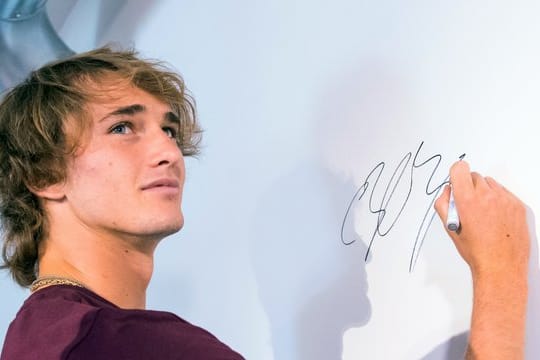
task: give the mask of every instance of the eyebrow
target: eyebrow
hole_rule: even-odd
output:
[[[178,115],[171,111],[170,111],[165,114],[165,119],[170,122],[176,125],[180,126],[182,124]]]
[[[125,115],[133,115],[144,112],[146,111],[146,107],[141,104],[133,104],[127,106],[121,107],[109,113],[105,116],[98,122],[100,122],[112,116]],[[180,125],[180,120],[178,116],[174,112],[170,111],[164,114],[164,118],[168,121],[175,124]]]
[[[126,106],[117,109],[106,115],[108,116],[105,117],[120,115],[132,115],[146,111],[146,107],[144,105],[138,104],[135,104]]]

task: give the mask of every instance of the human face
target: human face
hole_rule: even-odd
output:
[[[65,200],[74,223],[96,234],[111,235],[125,239],[148,240],[158,240],[179,230],[183,224],[183,216],[181,210],[182,193],[185,176],[184,160],[175,138],[179,127],[177,118],[169,106],[146,92],[133,86],[127,86],[122,88],[102,89],[105,94],[110,96],[108,101],[96,101],[88,104],[88,111],[91,118],[91,127],[83,137],[81,149],[73,156],[68,167],[67,178],[64,188]]]

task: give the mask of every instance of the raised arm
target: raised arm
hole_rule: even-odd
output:
[[[473,307],[468,349],[466,359],[512,360],[524,358],[525,323],[527,299],[527,277],[530,246],[525,206],[518,198],[493,179],[470,171],[469,165],[464,161],[457,161],[450,170],[450,180],[453,188],[455,203],[459,214],[461,226],[457,232],[448,232],[460,254],[470,267],[473,284]],[[451,188],[447,187],[435,203],[435,209],[445,224]]]

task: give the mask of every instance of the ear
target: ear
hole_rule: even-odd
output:
[[[65,186],[64,182],[60,182],[55,184],[49,185],[42,188],[37,188],[32,186],[28,186],[29,190],[38,197],[45,200],[58,201],[65,199]]]

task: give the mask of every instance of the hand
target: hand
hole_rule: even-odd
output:
[[[528,292],[527,277],[529,253],[529,236],[524,203],[493,179],[470,171],[469,166],[465,161],[458,161],[451,167],[450,176],[456,207],[459,215],[461,227],[457,232],[448,232],[460,254],[470,267],[473,280],[473,307],[469,340],[466,359],[512,360],[523,359],[527,296]],[[451,187],[447,186],[434,205],[444,224],[446,220]]]
[[[473,276],[485,274],[505,274],[510,276],[518,272],[526,275],[529,256],[529,236],[526,218],[526,209],[523,203],[514,195],[493,179],[470,171],[469,165],[464,161],[457,161],[450,169],[450,181],[453,187],[455,204],[459,215],[461,227],[457,232],[448,231],[459,253],[470,267]],[[435,203],[435,209],[445,224],[447,215],[450,189],[448,185]]]

